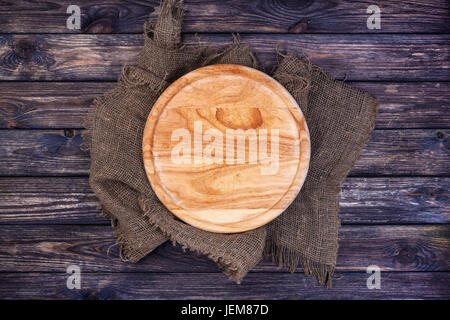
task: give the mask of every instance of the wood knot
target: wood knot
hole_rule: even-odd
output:
[[[405,246],[400,249],[396,257],[396,259],[399,263],[403,265],[407,265],[412,263],[414,262],[416,258],[418,253],[417,249],[410,246]]]
[[[0,57],[0,64],[7,69],[16,70],[21,65],[34,64],[38,66],[44,66],[48,68],[56,62],[50,55],[45,52],[45,46],[43,41],[36,39],[31,39],[18,36],[18,39],[12,36],[6,43],[10,49],[5,51]]]
[[[439,130],[436,134],[436,137],[440,140],[444,139],[445,136],[444,133],[443,133],[440,131]]]
[[[233,108],[218,108],[216,112],[216,116],[217,120],[225,126],[229,128],[236,129],[245,129],[243,130],[251,129],[255,129],[259,127],[262,123],[262,118],[261,113],[258,108],[240,108],[238,112]]]
[[[130,17],[134,19],[134,12],[128,7],[121,5],[106,5],[102,4],[101,6],[89,6],[83,10],[81,26],[82,32],[95,34],[108,33],[113,33],[121,31],[126,32],[134,31],[134,29],[130,29],[129,25],[131,25],[128,20]],[[145,10],[148,14],[154,12],[155,9],[153,4],[141,4],[145,6]]]
[[[447,150],[449,150],[450,148],[450,140],[446,132],[438,131],[435,134],[435,136],[437,139],[441,144],[441,146]]]
[[[106,33],[113,33],[115,30],[114,23],[115,25],[114,20],[110,17],[106,17],[108,18],[102,18],[91,22],[84,27],[84,32],[87,33],[97,34]]]
[[[13,49],[16,55],[21,58],[28,61],[31,60],[33,53],[36,49],[36,45],[28,40],[24,39],[22,39],[15,43]]]
[[[71,129],[64,129],[64,136],[68,138],[72,138],[74,135],[74,131]]]
[[[288,29],[288,33],[293,33],[295,34],[304,33],[308,31],[308,21],[305,19],[303,19],[301,20],[290,27]]]

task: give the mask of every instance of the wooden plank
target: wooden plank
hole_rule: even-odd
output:
[[[184,253],[180,247],[173,247],[169,242],[161,246],[137,264],[125,263],[119,259],[112,228],[107,226],[49,225],[0,225],[0,272],[63,272],[68,265],[73,264],[80,265],[84,272],[218,272],[218,267],[204,256],[188,251]],[[450,271],[450,225],[440,225],[362,226],[353,225],[342,227],[340,233],[340,244],[337,271],[365,271],[368,265],[377,265],[384,271]],[[272,263],[262,261],[253,271],[287,272]]]
[[[333,288],[327,289],[318,285],[315,279],[300,273],[293,274],[253,273],[248,275],[239,286],[220,274],[187,274],[97,273],[93,274],[87,273],[81,275],[81,290],[69,290],[66,284],[69,274],[61,273],[0,273],[0,298],[17,299],[152,299],[286,299],[418,299],[450,299],[450,273],[433,272],[427,273],[396,273],[381,273],[381,289],[367,289],[367,279],[369,275],[365,273],[337,273],[333,282]]]
[[[342,223],[362,224],[371,223],[403,224],[416,223],[450,223],[450,210],[448,194],[450,187],[450,179],[446,178],[347,178],[343,185],[340,204],[340,217]]]
[[[450,82],[424,83],[404,83],[398,82],[394,83],[372,82],[349,82],[350,85],[368,92],[378,99],[380,106],[376,121],[376,128],[387,128],[391,129],[400,128],[448,128],[450,124]]]
[[[340,203],[341,209],[339,214],[342,224],[409,224],[450,223],[450,210],[448,192],[450,188],[450,178],[347,178],[343,185]],[[111,224],[104,218],[100,217],[100,213],[97,209],[98,201],[89,186],[88,177],[56,178],[41,178],[17,177],[15,178],[0,178],[0,224]]]
[[[94,98],[102,94],[116,85],[116,82],[56,82],[52,83],[44,82],[0,82],[0,128],[81,128]]]
[[[410,176],[414,175],[425,176],[429,175],[436,176],[449,176],[450,159],[448,155],[450,130],[407,129],[409,130],[374,130],[370,140],[350,174],[352,176],[364,176],[399,175]],[[88,152],[81,149],[82,138],[80,130],[0,130],[0,153],[3,157],[0,163],[0,175],[5,176],[45,176],[56,176],[87,175],[89,171],[89,159]]]
[[[89,185],[88,177],[56,178],[27,178],[0,178],[0,224],[12,224],[16,223],[27,224],[111,224],[108,220],[100,216],[100,212],[97,208],[99,203]]]
[[[374,1],[320,1],[298,2],[265,1],[261,0],[248,2],[235,0],[219,1],[207,0],[193,1],[185,0],[186,12],[184,30],[190,32],[251,32],[334,33],[432,33],[449,32],[448,16],[449,4],[446,0],[429,1],[423,0],[403,1],[387,0],[377,4],[381,11],[381,29],[369,30],[365,24],[369,15],[365,12]],[[90,33],[130,33],[142,31],[142,25],[149,15],[155,19],[159,11],[159,0],[140,2],[128,0],[111,0],[106,3],[99,0],[78,0],[76,4],[81,7],[82,19],[81,30],[75,32]],[[70,16],[66,12],[67,7],[74,3],[68,0],[48,0],[44,2],[31,2],[24,0],[15,0],[0,8],[0,33],[67,33],[71,31],[66,28],[66,19]]]
[[[80,131],[66,130],[57,131],[49,130],[44,131],[24,130],[0,130],[0,152],[3,158],[0,164],[0,173],[3,175],[19,175],[23,176],[32,175],[86,175],[89,171],[89,159],[88,152],[81,149],[82,139]]]
[[[0,82],[0,128],[80,128],[94,98],[115,86],[115,82],[55,82],[50,85],[46,82]],[[415,82],[348,82],[352,86],[369,92],[380,101],[380,109],[376,121],[376,128],[449,128],[450,120],[450,82],[427,82],[423,83]]]
[[[450,80],[448,69],[450,65],[450,49],[448,45],[450,38],[449,34],[435,35],[330,35],[324,34],[314,35],[310,34],[298,35],[248,34],[242,36],[242,42],[252,47],[266,69],[270,70],[277,60],[275,48],[303,51],[310,57],[311,61],[337,77],[347,76],[347,80],[374,80],[399,81],[403,80],[424,81],[445,81]],[[114,35],[85,35],[79,34],[53,35],[0,35],[0,77],[5,80],[116,80],[124,64],[136,62],[136,56],[142,47],[143,39],[141,35],[118,34]],[[227,34],[203,34],[198,41],[194,35],[185,35],[186,43],[198,45],[210,44],[214,47],[229,45],[232,38]]]

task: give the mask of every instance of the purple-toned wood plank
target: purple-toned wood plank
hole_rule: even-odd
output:
[[[340,203],[341,209],[339,215],[343,224],[391,224],[450,223],[450,209],[448,191],[450,187],[450,178],[409,177],[399,178],[354,178],[350,177],[344,181]],[[87,177],[75,177],[37,178],[19,177],[8,178],[2,177],[0,181],[0,224],[109,224],[110,222],[101,216],[97,209],[98,201],[90,188]]]
[[[46,82],[0,82],[0,128],[81,128],[92,102],[93,98],[102,94],[115,86],[115,82],[57,82],[50,84]],[[376,128],[449,128],[450,122],[450,82],[386,82],[350,82],[349,84],[355,87],[369,92],[379,100],[380,107],[376,122]]]
[[[164,244],[137,264],[122,262],[118,256],[118,250],[111,226],[49,225],[0,225],[0,272],[64,272],[66,267],[71,264],[77,264],[86,272],[220,272],[214,263],[203,256],[188,251],[184,252],[178,247],[174,247],[169,243]],[[377,265],[384,271],[450,271],[450,225],[403,225],[363,226],[357,225],[343,226],[340,231],[340,244],[337,271],[365,271],[368,266]],[[262,262],[251,271],[287,272],[272,263]]]
[[[193,32],[210,32],[305,33],[442,33],[450,31],[448,22],[449,2],[444,0],[427,1],[423,0],[400,1],[386,0],[382,2],[364,1],[279,1],[199,0],[193,1],[185,0],[185,16],[184,31]],[[24,0],[15,0],[0,8],[0,33],[67,33],[71,32],[92,33],[142,33],[142,26],[149,16],[156,18],[159,11],[160,0],[142,1],[120,0],[101,1],[97,0],[79,0],[75,3],[69,0],[52,0],[31,2]],[[66,12],[68,5],[77,4],[81,9],[81,30],[72,31],[66,28],[66,21],[69,16]],[[374,4],[378,5],[381,11],[381,29],[368,30],[367,25],[368,14],[366,9]]]
[[[368,143],[350,174],[352,176],[415,176],[439,175],[448,176],[450,169],[449,149],[450,145],[450,130],[407,129],[409,130],[374,130]],[[80,130],[0,130],[0,153],[3,157],[0,163],[0,174],[4,176],[58,176],[87,175],[89,171],[89,156],[87,151],[83,151],[81,147],[82,139]]]
[[[264,67],[270,71],[277,61],[276,49],[305,52],[311,61],[335,76],[349,80],[420,81],[450,81],[449,65],[450,67],[450,34],[430,35],[417,34],[375,35],[353,35],[307,34],[301,35],[279,34],[246,34],[241,36],[242,42],[252,48]],[[0,80],[62,80],[66,81],[81,80],[116,80],[124,64],[135,63],[143,44],[143,36],[122,34],[96,35],[75,34],[59,35],[40,35],[29,34],[25,35],[0,35]],[[186,43],[203,46],[209,44],[213,47],[229,46],[233,38],[228,34],[202,34],[199,41],[193,34],[185,35]]]
[[[0,298],[19,299],[176,299],[335,299],[450,299],[450,273],[434,272],[385,272],[381,272],[381,289],[368,289],[366,283],[369,274],[363,273],[336,273],[332,289],[327,289],[317,285],[316,280],[303,274],[269,273],[253,273],[248,275],[240,285],[233,283],[222,274],[212,273],[186,274],[182,273],[170,274],[132,273],[81,273],[81,290],[69,290],[66,285],[69,274],[63,273],[0,273]]]

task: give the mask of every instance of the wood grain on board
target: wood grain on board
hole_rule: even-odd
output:
[[[168,242],[136,264],[124,262],[119,257],[115,236],[110,226],[44,225],[29,225],[25,227],[17,225],[0,225],[0,272],[63,272],[68,265],[77,264],[86,272],[155,272],[159,273],[174,272],[219,272],[217,265],[206,257],[188,250],[184,253],[180,246],[175,247]],[[336,268],[340,271],[365,271],[368,265],[377,265],[384,271],[450,271],[449,257],[450,225],[403,225],[367,226],[347,225],[340,229],[340,249]],[[268,262],[261,262],[251,272],[286,272],[285,268],[280,268],[275,264]]]
[[[250,46],[266,69],[270,71],[277,61],[276,48],[283,50],[291,50],[307,54],[311,61],[333,75],[347,80],[420,81],[450,81],[450,59],[449,34],[413,35],[341,35],[337,36],[325,34],[314,35],[310,34],[302,35],[247,34],[241,36],[242,42]],[[78,81],[83,80],[116,80],[125,64],[135,64],[137,55],[142,48],[143,36],[126,34],[90,35],[78,34],[58,35],[0,35],[0,79],[5,80],[25,80],[29,81],[46,80]],[[231,44],[232,36],[228,34],[202,34],[198,37],[190,34],[185,37],[186,43],[203,46],[209,44],[214,47],[223,47]]]
[[[310,1],[266,0],[249,1],[231,0],[222,1],[204,0],[184,0],[186,11],[183,28],[187,32],[229,32],[280,33],[444,33],[450,31],[448,21],[449,3],[445,0],[415,0],[405,1],[387,0],[375,3],[369,0],[357,1]],[[149,17],[156,18],[159,12],[160,0],[141,1],[125,0],[111,0],[107,2],[99,0],[79,0],[75,2],[68,0],[47,0],[43,2],[16,0],[0,6],[0,33],[68,33],[72,32],[91,33],[142,33],[142,25]],[[70,15],[66,13],[68,6],[76,3],[81,8],[81,29],[72,31],[66,28],[66,21]],[[381,12],[381,28],[369,30],[367,26],[367,20],[371,14],[367,12],[367,8],[374,4],[378,5]]]
[[[0,82],[0,128],[46,129],[57,128],[83,128],[83,122],[95,96],[99,96],[116,85],[116,82],[54,82],[50,85],[46,82]],[[380,107],[376,120],[376,128],[396,129],[401,128],[434,128],[441,129],[450,128],[450,82],[348,82],[352,86],[364,90],[376,97],[380,103]]]
[[[270,222],[283,212],[298,195],[308,172],[310,157],[310,139],[305,117],[296,101],[284,87],[268,75],[249,67],[230,64],[218,64],[197,69],[188,73],[174,82],[159,96],[148,117],[143,135],[142,153],[144,166],[148,180],[159,199],[169,211],[185,222],[200,229],[221,233],[242,232],[255,229]]]
[[[450,223],[450,212],[448,191],[450,187],[450,178],[416,177],[387,177],[383,178],[348,178],[344,181],[340,203],[340,210],[339,214],[342,224],[409,224]],[[97,207],[99,203],[89,186],[88,177],[58,177],[54,178],[44,177],[1,177],[0,182],[0,224],[110,224],[110,221],[102,217]]]
[[[87,273],[82,276],[83,289],[79,290],[69,290],[66,285],[68,274],[63,269],[60,273],[0,273],[0,298],[5,297],[17,299],[35,299],[39,298],[54,299],[237,299],[291,299],[295,300],[304,299],[449,299],[450,273],[442,272],[404,272],[382,273],[382,285],[380,290],[369,290],[366,284],[368,274],[364,272],[350,273],[336,273],[333,280],[333,288],[327,289],[318,285],[315,279],[302,273],[291,274],[287,273],[251,273],[238,285],[226,279],[225,275],[217,273],[172,273],[155,274],[143,273]],[[277,290],[273,288],[283,288]]]
[[[350,176],[448,176],[450,164],[449,150],[450,136],[450,130],[412,129],[405,130],[373,130],[370,140],[350,173]],[[0,153],[4,156],[0,163],[0,172],[2,176],[62,176],[85,175],[89,174],[89,153],[81,147],[82,139],[80,130],[18,130],[0,130]]]

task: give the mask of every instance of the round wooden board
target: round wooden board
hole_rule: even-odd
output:
[[[146,124],[143,137],[143,160],[147,176],[154,191],[162,203],[181,220],[198,228],[212,232],[227,233],[241,232],[257,228],[269,222],[283,212],[297,196],[307,174],[310,156],[310,145],[309,134],[305,119],[299,107],[287,90],[271,77],[255,69],[237,65],[212,65],[195,70],[178,79],[163,92],[153,107]]]

